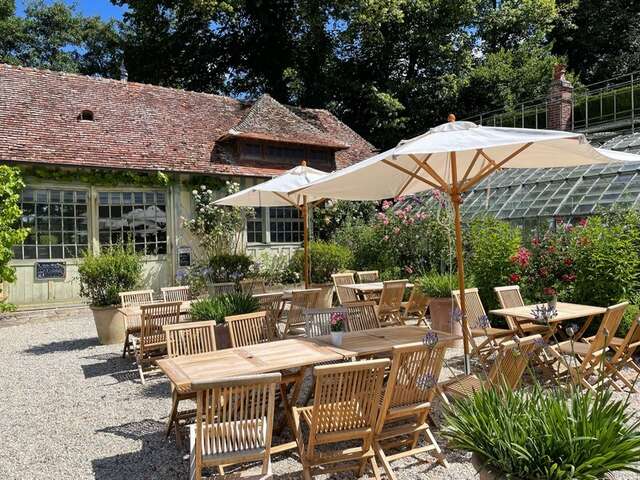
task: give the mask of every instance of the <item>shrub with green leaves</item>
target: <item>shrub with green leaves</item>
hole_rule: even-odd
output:
[[[510,275],[512,271],[512,265],[509,259],[517,253],[521,240],[521,234],[519,229],[505,222],[489,216],[473,219],[468,232],[468,239],[470,252],[466,259],[466,267],[473,276],[486,310],[498,308],[498,302],[493,287],[510,284]]]
[[[209,281],[213,283],[237,281],[241,280],[248,276],[254,262],[251,257],[245,254],[221,254],[212,256],[209,258],[207,267],[203,268],[203,273]]]
[[[352,268],[354,260],[352,252],[345,247],[338,244],[318,241],[309,242],[309,250],[311,270],[311,281],[314,283],[326,283],[331,281],[332,274]],[[295,272],[299,272],[302,279],[304,264],[304,252],[300,250],[293,255],[290,265],[290,269]]]
[[[260,308],[258,300],[254,298],[251,294],[239,292],[235,292],[201,300],[192,303],[190,309],[192,319],[196,321],[202,321],[213,320],[218,324],[224,323],[224,318],[228,316],[256,312]]]
[[[142,278],[142,260],[140,254],[136,253],[132,248],[119,245],[107,248],[103,248],[99,254],[88,253],[83,257],[78,269],[80,285],[80,295],[90,300],[92,306],[97,307],[115,305],[121,302],[118,295],[120,292],[133,290],[140,285]]]
[[[434,272],[417,277],[414,282],[425,296],[436,298],[450,298],[452,290],[457,290],[459,284],[457,274],[441,274]],[[465,289],[473,287],[474,283],[472,278],[468,277],[465,280]]]
[[[9,262],[13,257],[12,247],[23,242],[28,234],[28,229],[18,227],[20,218],[22,212],[18,204],[20,193],[24,187],[23,181],[19,170],[5,165],[0,165],[0,205],[3,205],[0,209],[0,311],[6,310],[10,310],[14,307],[2,302],[2,282],[11,282],[15,281],[15,269],[9,266]]]
[[[495,389],[478,391],[470,397],[456,401],[445,412],[445,427],[442,434],[449,440],[450,447],[474,453],[490,469],[501,474],[506,478],[534,480],[594,480],[604,478],[605,473],[622,470],[640,472],[634,464],[640,457],[640,424],[627,410],[628,404],[624,401],[613,400],[610,391],[602,391],[596,394],[573,389],[569,392],[560,389],[548,391],[536,385],[530,390]]]

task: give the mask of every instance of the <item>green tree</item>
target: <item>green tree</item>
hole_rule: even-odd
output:
[[[18,169],[4,165],[0,165],[0,203],[2,207],[0,210],[0,294],[1,292],[2,282],[13,282],[15,279],[15,269],[8,264],[13,256],[12,247],[23,242],[29,231],[18,226],[20,217],[22,213],[18,203],[20,193],[24,187],[24,184]],[[7,308],[6,304],[0,302],[0,310]]]

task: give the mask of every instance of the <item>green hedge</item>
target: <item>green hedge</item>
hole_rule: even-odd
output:
[[[314,283],[326,283],[331,281],[331,275],[335,273],[353,268],[354,258],[352,252],[347,248],[335,243],[316,241],[309,243],[309,248],[311,271],[311,281]],[[304,261],[304,251],[298,250],[293,256],[290,263],[290,270],[297,272],[303,277]]]

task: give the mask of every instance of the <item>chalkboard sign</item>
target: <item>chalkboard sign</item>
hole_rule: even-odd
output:
[[[64,262],[38,262],[35,264],[36,276],[36,280],[46,280],[55,279],[62,280],[66,278],[66,266]]]
[[[178,266],[181,267],[187,267],[191,266],[191,249],[188,247],[180,247],[178,250]]]

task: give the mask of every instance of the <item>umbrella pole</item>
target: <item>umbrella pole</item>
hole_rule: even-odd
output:
[[[309,256],[309,234],[308,230],[309,226],[309,221],[308,208],[307,197],[305,194],[303,197],[303,208],[302,206],[303,213],[303,239],[304,259],[304,263],[303,272],[304,278],[305,288],[310,288],[310,279]]]
[[[466,374],[470,374],[471,369],[470,366],[469,343],[468,332],[468,325],[466,313],[466,303],[465,299],[463,247],[460,208],[461,200],[460,195],[456,193],[452,197],[452,202],[454,210],[455,239],[456,243],[456,256],[458,279],[460,294],[460,303],[464,353],[464,369]]]

